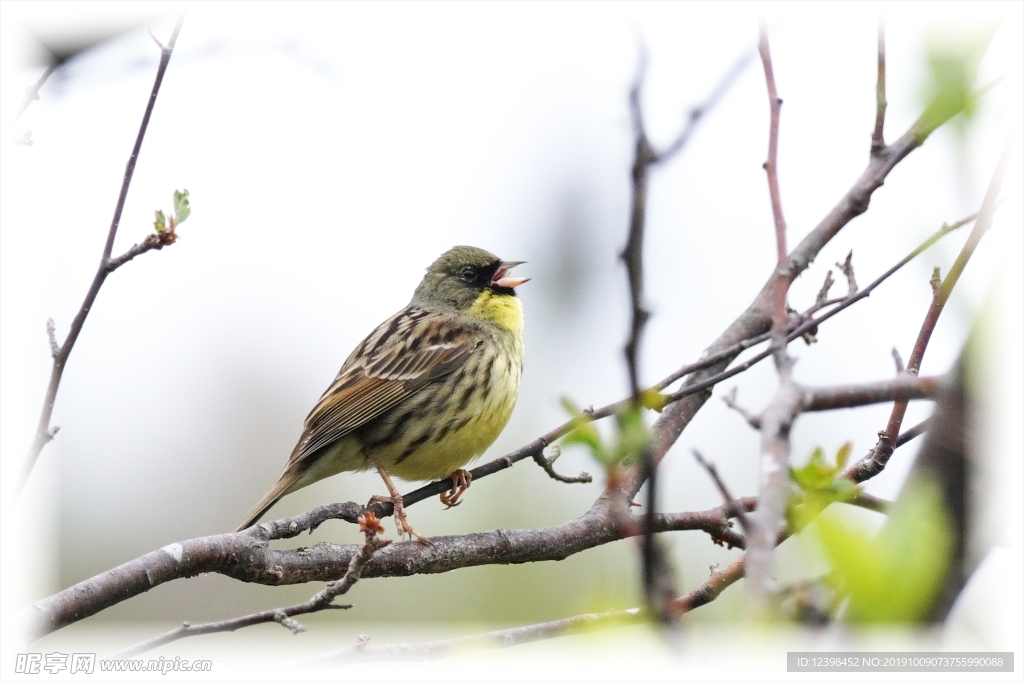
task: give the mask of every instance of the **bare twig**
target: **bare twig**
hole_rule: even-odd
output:
[[[914,376],[919,372],[925,351],[943,309],[953,289],[982,238],[991,226],[1008,161],[1009,148],[1006,146],[995,168],[973,228],[947,275],[939,286],[934,288],[932,302],[923,322],[913,349],[907,363],[906,372]],[[884,466],[893,453],[894,445],[898,440],[907,405],[905,401],[895,402],[885,429],[878,434],[878,441],[871,451],[848,469],[844,475],[859,483],[867,473]]]
[[[591,475],[586,472],[581,472],[577,477],[570,477],[559,474],[553,469],[553,464],[560,454],[560,448],[556,445],[552,445],[553,455],[549,458],[540,453],[533,454],[533,458],[538,465],[553,479],[565,483],[589,483],[593,480]]]
[[[647,137],[640,100],[646,63],[646,53],[642,55],[629,97],[629,108],[634,131],[634,158],[631,172],[632,184],[631,207],[627,242],[620,256],[626,267],[629,286],[631,317],[630,332],[624,350],[633,409],[641,409],[641,386],[638,367],[640,345],[644,329],[650,315],[645,306],[643,290],[643,245],[649,172],[651,166],[668,160],[682,149],[698,123],[728,89],[742,71],[750,57],[741,58],[719,83],[712,95],[700,106],[693,109],[685,126],[672,144],[661,153],[656,151]],[[656,508],[657,482],[657,469],[649,448],[645,448],[639,458],[644,478],[648,483],[642,552],[643,582],[649,608],[665,623],[671,618],[667,605],[675,596],[672,586],[673,581],[669,566],[656,558],[662,556],[652,530],[651,520]]]
[[[902,432],[898,438],[893,449],[897,449],[902,446],[921,435],[927,432],[930,426],[931,418],[928,418],[913,427]]]
[[[411,660],[436,659],[472,650],[511,647],[536,641],[580,633],[601,626],[619,626],[643,623],[645,618],[639,607],[597,614],[585,614],[549,622],[448,639],[408,644],[369,645],[368,638],[362,637],[352,646],[294,662],[298,666],[318,666],[369,661],[382,659]]]
[[[848,286],[846,298],[851,298],[857,293],[858,287],[855,277],[854,269],[852,263],[852,251],[851,249],[843,263],[836,263],[836,267],[840,268],[846,278]]]
[[[88,315],[108,274],[114,269],[110,267],[113,246],[136,164],[161,85],[182,25],[183,18],[176,23],[167,46],[162,49],[160,61],[152,89],[134,145],[126,167],[117,203],[102,254],[100,264],[84,300],[70,327],[58,354],[54,357],[52,370],[35,436],[23,465],[18,484],[19,491],[23,488],[45,444],[52,439],[50,423],[55,402],[64,369]]]
[[[737,388],[734,386],[732,390],[722,397],[727,406],[740,414],[747,422],[750,426],[756,430],[761,429],[761,420],[760,416],[752,414],[736,402]]]
[[[134,245],[123,254],[119,256],[111,258],[107,261],[107,269],[108,273],[113,271],[140,255],[152,250],[159,250],[168,245],[175,243],[177,236],[175,232],[171,230],[164,230],[166,231],[152,233],[146,236],[141,243]]]
[[[943,237],[952,232],[975,220],[978,214],[976,213],[952,224],[946,224],[900,261],[884,273],[865,289],[858,291],[856,295],[835,302],[838,306],[819,317],[808,319],[788,333],[787,340],[791,341],[808,333],[816,333],[818,325],[866,297],[883,282]],[[769,339],[771,332],[765,332],[708,355],[697,362],[683,366],[651,388],[660,391],[681,378],[717,364]],[[706,381],[689,385],[670,395],[668,400],[675,400],[696,393],[738,374],[771,355],[771,350],[757,356],[737,367],[713,377]],[[816,302],[804,315],[805,317],[821,309],[829,300],[820,305]],[[831,270],[825,280],[831,280]]]
[[[25,96],[14,118],[15,123],[31,104],[31,103],[39,99],[39,91],[58,66],[56,62],[50,64],[34,85],[27,89]]]
[[[892,355],[896,369],[896,373],[899,374],[903,373],[905,370],[905,366],[901,355],[896,347],[894,347],[890,350]]]
[[[360,578],[363,568],[375,552],[389,545],[391,541],[378,538],[376,533],[384,531],[376,517],[369,513],[359,517],[366,540],[360,551],[352,556],[345,573],[340,580],[330,582],[322,589],[305,602],[287,607],[267,610],[232,619],[195,625],[185,622],[182,626],[127,648],[114,654],[113,658],[130,658],[176,640],[205,634],[234,631],[246,627],[269,622],[277,622],[296,635],[306,630],[294,617],[329,609],[348,609],[351,605],[333,605],[334,599],[347,593]]]
[[[933,377],[918,377],[906,373],[889,380],[874,383],[845,386],[833,386],[818,388],[798,387],[800,398],[797,408],[802,412],[825,411],[855,407],[895,400],[904,401],[918,399],[935,399],[940,389],[941,380]]]
[[[809,332],[816,329],[819,325],[867,297],[884,281],[944,236],[977,219],[977,213],[951,224],[946,224],[909,254],[853,297],[845,299],[834,308],[815,318],[805,321],[788,333],[787,338],[790,342]],[[743,372],[772,354],[773,350],[769,349],[732,368],[701,381],[691,383],[666,396],[670,403],[706,389]],[[733,351],[733,357],[756,343],[768,340],[770,333],[762,333],[746,342],[737,344],[713,355],[719,363]],[[682,373],[690,374],[714,364],[703,361],[684,367],[669,377]]]
[[[643,300],[643,248],[649,168],[658,158],[646,136],[640,99],[646,61],[644,53],[630,93],[629,104],[635,139],[634,161],[631,172],[632,184],[631,209],[627,242],[620,256],[626,266],[630,298],[631,326],[624,352],[628,375],[632,409],[641,410],[641,390],[638,366],[638,358],[641,338],[649,316]],[[649,447],[644,447],[642,452],[638,453],[644,475],[648,481],[647,510],[642,522],[643,540],[641,548],[642,582],[647,607],[660,622],[670,622],[670,613],[666,605],[674,598],[672,577],[669,568],[663,560],[663,554],[656,545],[652,523],[652,518],[656,508],[657,473]]]
[[[828,300],[828,294],[834,282],[831,270],[828,270],[823,284],[816,297],[815,304],[815,308],[819,309],[825,306]]]
[[[693,449],[693,454],[698,463],[706,470],[713,480],[720,493],[724,498],[728,511],[737,517],[745,532],[749,535],[752,529],[750,522],[741,506],[735,500],[730,493],[724,482],[719,475],[714,464],[707,462],[697,450]]]
[[[885,45],[885,32],[883,19],[879,16],[878,25],[877,63],[876,108],[876,116],[874,129],[871,142],[871,156],[881,155],[886,148],[883,134],[885,115],[887,106],[886,95],[886,68]]]
[[[728,587],[736,582],[745,575],[747,560],[747,553],[744,553],[724,570],[720,571],[714,570],[708,580],[688,594],[676,600],[673,605],[676,613],[681,615],[712,602]]]

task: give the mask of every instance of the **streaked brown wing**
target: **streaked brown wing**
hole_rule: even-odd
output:
[[[395,406],[430,382],[454,371],[464,364],[471,351],[479,345],[479,335],[472,327],[459,325],[453,316],[427,312],[417,307],[408,307],[383,323],[356,348],[346,361],[335,380],[306,419],[304,433],[288,462],[291,466],[348,434]]]

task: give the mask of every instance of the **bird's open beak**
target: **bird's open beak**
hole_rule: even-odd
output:
[[[520,261],[512,261],[510,262],[502,262],[492,279],[492,284],[502,288],[514,288],[530,280],[530,278],[525,278],[509,277],[508,274],[511,269],[526,262]]]

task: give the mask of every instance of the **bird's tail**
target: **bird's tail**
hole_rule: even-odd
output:
[[[291,490],[296,481],[297,475],[290,471],[286,471],[281,477],[277,483],[255,506],[241,523],[236,528],[234,532],[239,532],[253,525],[282,497]]]

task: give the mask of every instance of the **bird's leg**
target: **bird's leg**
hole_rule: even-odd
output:
[[[458,469],[450,477],[453,483],[453,487],[451,491],[445,491],[440,494],[440,499],[447,509],[457,506],[461,497],[471,484],[472,476],[469,471],[462,469]]]
[[[391,479],[388,473],[378,460],[375,457],[373,460],[378,472],[382,478],[391,495],[391,498],[376,498],[385,501],[389,501],[393,504],[396,529],[400,536],[406,534],[411,538],[415,537],[420,543],[428,545],[434,545],[429,540],[415,531],[409,523],[405,513],[401,495]]]

